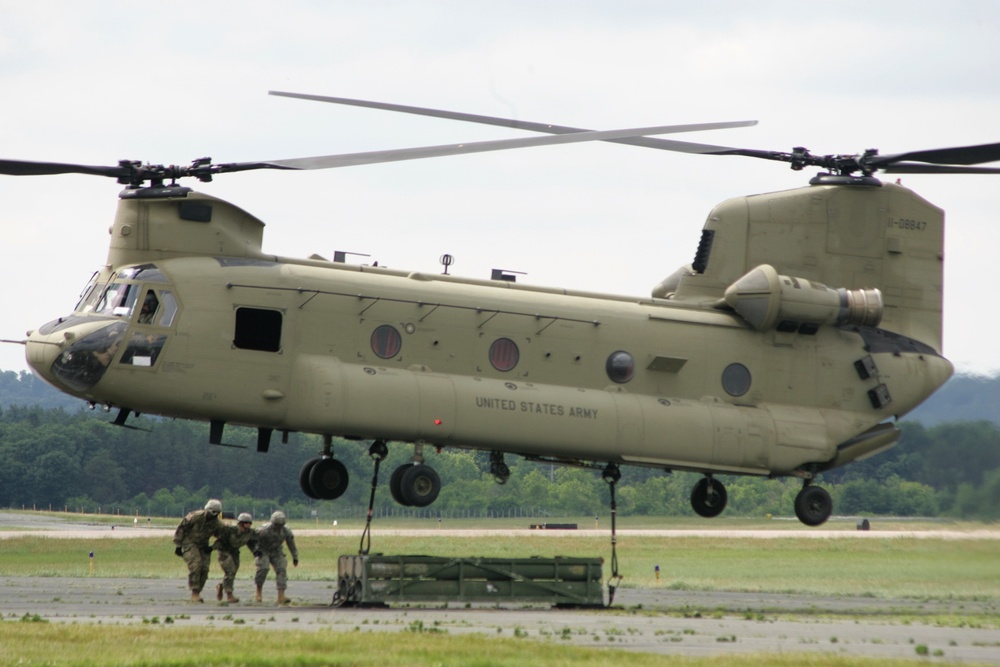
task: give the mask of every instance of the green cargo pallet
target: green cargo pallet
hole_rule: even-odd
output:
[[[355,605],[374,606],[428,602],[443,603],[546,603],[556,606],[603,607],[602,558],[478,558],[474,557],[454,558],[409,555],[393,556],[377,555],[341,555],[338,564],[338,588],[333,601],[334,605]]]

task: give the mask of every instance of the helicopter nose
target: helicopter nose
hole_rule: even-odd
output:
[[[51,323],[29,333],[26,345],[26,360],[31,368],[50,383],[74,392],[84,392],[96,385],[104,375],[124,337],[128,325],[125,321],[103,321],[78,323],[68,320],[63,322]]]

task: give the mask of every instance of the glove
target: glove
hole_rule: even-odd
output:
[[[260,558],[263,556],[263,552],[258,550],[259,551],[254,551],[253,554],[255,557],[256,558]]]
[[[293,566],[296,568],[299,562],[297,558],[295,559],[293,559]]]
[[[210,555],[212,551],[211,547],[206,545],[201,547],[201,550],[204,555]]]
[[[179,546],[175,548],[174,553],[177,557],[182,557],[182,550],[180,546]]]

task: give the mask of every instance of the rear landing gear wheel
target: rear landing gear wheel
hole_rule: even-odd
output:
[[[704,477],[695,484],[691,493],[691,506],[697,514],[706,518],[712,518],[717,516],[724,510],[727,503],[727,494],[724,484],[709,477]]]
[[[400,495],[407,505],[417,507],[426,507],[435,501],[441,489],[440,477],[432,467],[422,464],[416,464],[405,468],[399,479],[399,487]]]
[[[409,468],[413,466],[413,463],[402,465],[395,469],[390,478],[389,486],[391,495],[395,502],[403,506],[410,506],[401,494],[400,481],[404,472]]]
[[[322,458],[313,465],[309,473],[309,486],[316,499],[332,500],[340,497],[346,491],[349,481],[348,472],[344,464],[334,458]]]
[[[832,500],[828,492],[824,488],[813,486],[805,486],[796,497],[794,505],[796,515],[803,524],[810,526],[817,526],[825,522],[832,513]]]

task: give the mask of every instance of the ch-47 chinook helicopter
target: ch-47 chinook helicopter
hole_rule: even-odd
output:
[[[378,462],[390,441],[413,445],[412,461],[392,472],[390,493],[402,505],[427,507],[441,491],[440,477],[422,458],[425,446],[488,450],[495,479],[507,481],[506,453],[542,461],[599,468],[611,484],[624,464],[703,473],[690,494],[694,511],[704,517],[716,516],[726,507],[727,491],[715,475],[795,476],[803,481],[794,512],[805,525],[820,525],[832,514],[830,495],[811,482],[817,474],[892,447],[901,433],[892,422],[928,398],[954,371],[942,355],[943,211],[900,185],[879,182],[873,173],[1000,173],[1000,169],[972,166],[1000,159],[1000,144],[916,151],[902,154],[814,155],[802,148],[773,152],[652,138],[654,134],[752,125],[751,121],[596,132],[553,125],[339,98],[279,93],[288,96],[545,132],[545,137],[339,156],[221,164],[202,158],[185,167],[146,165],[129,161],[106,167],[3,159],[0,174],[21,175],[79,173],[109,176],[123,184],[106,262],[90,281],[73,313],[28,332],[27,361],[38,374],[65,393],[117,410],[116,425],[141,412],[210,422],[210,443],[221,444],[227,423],[257,428],[257,450],[267,452],[274,431],[322,434],[324,451],[301,468],[301,489],[312,498],[336,499],[348,488],[348,472],[332,451],[333,436],[374,441],[369,451]],[[729,199],[710,211],[692,261],[656,286],[649,297],[626,297],[309,259],[278,257],[262,252],[263,222],[234,205],[176,183],[183,176],[209,182],[216,174],[254,169],[313,169],[595,139],[696,154],[752,156],[825,170],[799,189]]]

